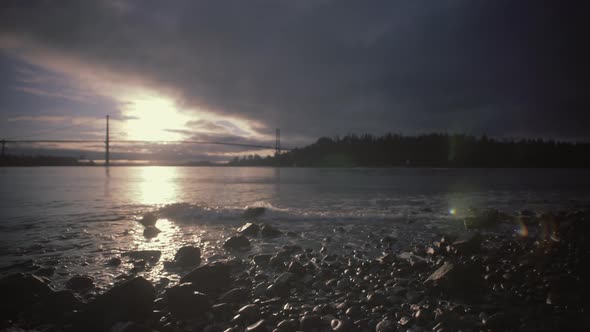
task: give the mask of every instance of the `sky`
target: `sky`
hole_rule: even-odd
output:
[[[62,0],[9,0],[0,2],[0,139],[104,139],[105,115],[111,116],[111,139],[165,141],[194,139],[274,146],[275,128],[281,128],[281,144],[286,147],[304,146],[323,136],[370,133],[378,135],[391,132],[411,135],[432,132],[462,133],[503,138],[515,137],[586,141],[590,139],[588,48],[588,5],[587,1],[503,0],[394,1],[304,0],[199,1],[113,0],[91,1]],[[204,160],[223,161],[237,155],[254,153],[269,154],[272,150],[255,151],[238,147],[149,143],[141,145],[113,145],[113,154],[120,159]],[[27,148],[36,152],[73,153],[99,159],[103,143],[78,146],[55,144],[12,147],[14,152]]]

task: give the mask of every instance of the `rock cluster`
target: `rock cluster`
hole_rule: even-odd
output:
[[[367,246],[376,245],[387,250],[379,259],[365,259],[355,251],[348,253],[332,253],[325,249],[321,252],[292,245],[273,253],[256,253],[245,259],[236,258],[201,265],[200,250],[194,247],[182,247],[174,257],[177,264],[197,267],[182,276],[177,284],[156,288],[143,277],[132,277],[84,302],[71,290],[55,291],[44,278],[23,274],[10,275],[0,280],[0,301],[1,327],[35,328],[60,331],[159,331],[164,332],[197,331],[271,331],[284,332],[307,331],[507,331],[587,330],[590,326],[588,315],[585,272],[588,261],[588,242],[585,238],[590,230],[590,214],[585,211],[560,215],[551,237],[529,238],[474,234],[464,239],[443,235],[401,253],[392,251],[388,244],[396,241],[391,237],[380,242],[367,239]],[[263,225],[247,224],[239,229],[238,242],[263,231]],[[155,252],[132,252],[124,255],[147,260],[160,259]],[[82,275],[70,284],[86,287],[91,285]]]

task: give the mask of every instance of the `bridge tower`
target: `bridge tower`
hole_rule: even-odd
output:
[[[277,156],[281,154],[281,150],[280,135],[280,129],[277,128],[276,131],[275,149],[275,156]]]
[[[110,158],[109,131],[109,115],[107,115],[106,118],[106,129],[105,152],[105,166],[110,166]]]

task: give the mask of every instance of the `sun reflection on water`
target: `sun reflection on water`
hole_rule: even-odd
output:
[[[176,181],[177,175],[177,169],[174,167],[140,167],[141,174],[139,191],[140,193],[140,201],[142,204],[153,205],[161,205],[176,202],[177,199],[178,189]]]

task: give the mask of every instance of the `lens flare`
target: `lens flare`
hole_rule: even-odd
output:
[[[449,214],[455,216],[457,214],[457,210],[454,208],[450,208],[448,211]]]
[[[521,237],[528,237],[529,233],[528,227],[526,225],[523,220],[519,220],[518,223],[518,228],[516,229],[516,233]]]

